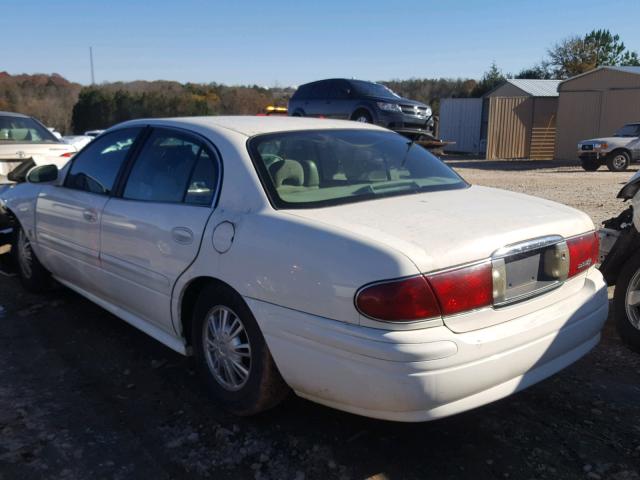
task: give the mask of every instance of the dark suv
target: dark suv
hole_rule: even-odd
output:
[[[392,129],[412,128],[426,130],[433,134],[434,122],[431,109],[428,105],[401,97],[385,86],[377,83],[359,80],[337,79],[328,79],[305,84],[300,86],[289,101],[288,109],[289,115],[346,119],[377,124]]]

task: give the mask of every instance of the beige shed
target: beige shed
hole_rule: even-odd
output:
[[[575,160],[577,156],[577,145],[579,141],[591,138],[611,135],[625,123],[640,121],[640,67],[607,67],[596,69],[563,81],[558,87],[559,99],[556,150],[556,158],[563,160]]]
[[[556,123],[558,100],[557,88],[560,81],[554,80],[509,79],[484,96],[488,104],[486,110],[486,159],[527,158],[545,160],[553,158],[555,149]]]

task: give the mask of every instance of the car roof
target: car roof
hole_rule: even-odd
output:
[[[117,126],[120,127],[144,124],[148,125],[171,126],[182,128],[197,127],[195,128],[223,129],[232,131],[248,137],[261,134],[291,131],[327,129],[366,129],[382,131],[387,131],[384,128],[369,124],[354,121],[281,116],[207,116],[205,117],[187,117],[152,119],[142,119],[129,121]]]
[[[340,78],[330,78],[318,80],[299,85],[302,86],[313,85],[319,83],[335,81],[356,82],[368,83],[373,84],[378,84],[378,82],[353,78],[344,78],[338,77]]]
[[[10,116],[26,118],[31,118],[27,115],[25,115],[20,113],[12,112],[0,111],[0,116]]]

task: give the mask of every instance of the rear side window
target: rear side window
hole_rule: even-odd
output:
[[[292,98],[298,100],[304,100],[308,98],[309,98],[310,85],[302,85],[297,89]]]
[[[185,203],[196,205],[200,205],[207,206],[211,204],[217,183],[218,176],[217,169],[217,163],[209,154],[206,150],[202,149],[192,174],[187,191],[185,199]]]
[[[117,177],[130,149],[141,132],[141,128],[128,128],[108,133],[95,140],[83,149],[74,159],[69,173],[65,181],[65,187],[94,193],[107,195],[112,192]]]
[[[337,100],[343,100],[349,98],[349,87],[348,83],[340,80],[336,80],[334,81],[328,82],[327,98]]]
[[[201,142],[181,133],[157,128],[149,137],[137,158],[130,172],[123,194],[125,199],[170,203],[178,203],[182,202],[200,205],[210,205],[217,182],[217,172],[214,160],[204,148]]]

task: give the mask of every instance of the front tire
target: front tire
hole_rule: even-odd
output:
[[[363,110],[358,110],[352,115],[351,120],[363,123],[373,123],[373,120],[371,116],[367,111]]]
[[[617,280],[614,295],[614,314],[617,330],[622,340],[633,350],[640,353],[640,252],[634,255],[625,265],[621,271]]]
[[[40,262],[32,249],[31,242],[26,233],[20,225],[16,226],[14,241],[12,248],[14,257],[14,261],[21,283],[26,290],[35,293],[39,293],[49,288],[51,279],[50,274]]]
[[[617,172],[621,172],[627,170],[630,164],[631,160],[630,156],[628,152],[621,150],[612,152],[607,159],[607,166],[610,171]]]
[[[581,162],[582,168],[586,171],[592,172],[593,171],[597,171],[601,165],[600,161],[596,159],[582,159]]]
[[[290,390],[279,373],[256,321],[248,306],[238,294],[228,287],[213,284],[204,288],[197,299],[192,324],[192,345],[200,374],[212,397],[226,409],[235,414],[245,416],[252,415],[276,406],[285,398]]]

